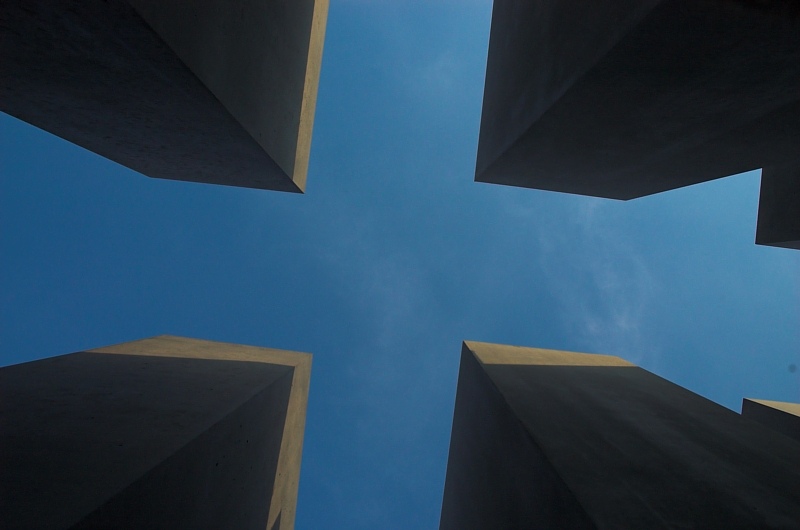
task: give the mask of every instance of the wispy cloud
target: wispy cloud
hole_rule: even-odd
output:
[[[466,85],[466,78],[470,73],[467,69],[468,64],[462,55],[451,49],[446,49],[433,54],[418,58],[418,62],[410,69],[414,72],[403,76],[409,86],[411,92],[418,98],[431,99],[439,103],[447,103],[454,92],[458,92],[459,88]]]
[[[657,360],[659,349],[648,332],[648,320],[659,288],[643,255],[637,251],[631,240],[629,227],[621,225],[615,213],[623,205],[602,199],[586,198],[578,202],[570,201],[569,211],[562,212],[558,228],[551,222],[539,223],[537,231],[539,265],[545,282],[559,305],[564,327],[589,351],[620,355],[638,364],[653,365]],[[516,215],[524,215],[524,210],[517,208]]]

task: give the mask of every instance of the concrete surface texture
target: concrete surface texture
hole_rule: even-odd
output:
[[[466,342],[462,352],[440,529],[590,528],[595,529],[642,528],[784,528],[800,529],[800,444],[621,359],[608,356]]]
[[[328,6],[328,0],[199,0],[194,2],[137,0],[62,2],[54,0],[11,0],[0,3],[0,62],[4,70],[0,82],[0,110],[151,177],[297,192],[304,191]]]
[[[311,361],[308,354],[164,336],[0,368],[0,506],[3,529],[158,528],[162,529],[241,528],[277,530],[293,529]]]
[[[756,243],[800,249],[800,77],[800,3],[790,0],[602,0],[597,2],[496,0],[494,4],[475,179],[479,181],[626,200],[763,167],[762,189]]]
[[[796,403],[779,402],[759,399],[745,398],[742,404],[742,415],[758,422],[774,430],[792,438],[800,442],[800,404]]]

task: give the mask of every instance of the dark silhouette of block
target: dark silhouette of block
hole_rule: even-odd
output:
[[[445,530],[546,528],[597,529],[692,528],[705,529],[800,528],[800,444],[617,357],[467,342],[462,353],[440,527]]]
[[[800,404],[748,398],[744,398],[742,405],[742,415],[748,418],[756,421],[774,430],[792,438],[800,442]]]
[[[164,336],[0,368],[0,511],[3,529],[224,529],[293,529],[311,361],[309,354]]]
[[[0,5],[0,110],[151,177],[297,192],[304,191],[328,5],[328,0],[91,0],[72,2],[56,0],[4,0]]]
[[[494,5],[476,171],[476,181],[626,200],[760,168],[764,168],[756,243],[800,248],[800,26],[800,3],[793,0],[603,0],[588,3],[574,0],[495,0]]]

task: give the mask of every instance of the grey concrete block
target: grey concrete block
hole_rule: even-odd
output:
[[[123,528],[186,529],[250,528],[275,530],[293,529],[311,361],[311,355],[276,350],[164,336],[0,368],[0,511],[3,529]]]
[[[773,167],[763,168],[762,173],[756,239],[756,243],[761,244],[796,249],[800,249],[800,164],[786,167]]]
[[[0,3],[0,110],[151,177],[297,192],[304,191],[328,5],[328,0],[215,0],[181,1],[121,0],[70,2],[54,0],[11,0]]]
[[[476,171],[476,181],[626,200],[764,167],[765,186],[785,199],[761,201],[757,243],[795,248],[800,237],[800,202],[796,199],[800,166],[800,6],[792,0],[757,1],[743,0],[602,0],[597,2],[497,0],[494,5]],[[782,168],[778,179],[771,178],[772,167]]]
[[[617,357],[468,342],[463,345],[440,529],[598,528],[715,528],[738,529],[765,528],[800,529],[800,444]]]
[[[792,438],[800,442],[800,404],[748,398],[744,398],[742,405],[742,416],[746,417],[758,422],[767,427]]]

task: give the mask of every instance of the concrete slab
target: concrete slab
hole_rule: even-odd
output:
[[[53,0],[11,0],[0,3],[0,64],[4,65],[0,85],[0,110],[151,177],[297,192],[304,191],[328,6],[328,0],[200,0],[188,3],[175,0],[94,0],[70,3]]]
[[[476,172],[476,181],[626,200],[764,167],[757,243],[797,248],[800,237],[800,90],[800,6],[792,0],[760,2],[745,0],[603,0],[596,2],[495,0],[494,5]]]
[[[12,366],[0,369],[0,508],[5,529],[164,528],[242,528],[293,529],[311,361],[308,354],[164,336]]]
[[[463,345],[440,529],[590,528],[800,528],[800,444],[616,357],[468,342]]]
[[[792,438],[800,442],[800,404],[748,398],[744,398],[742,405],[742,416],[756,421],[774,430]]]

